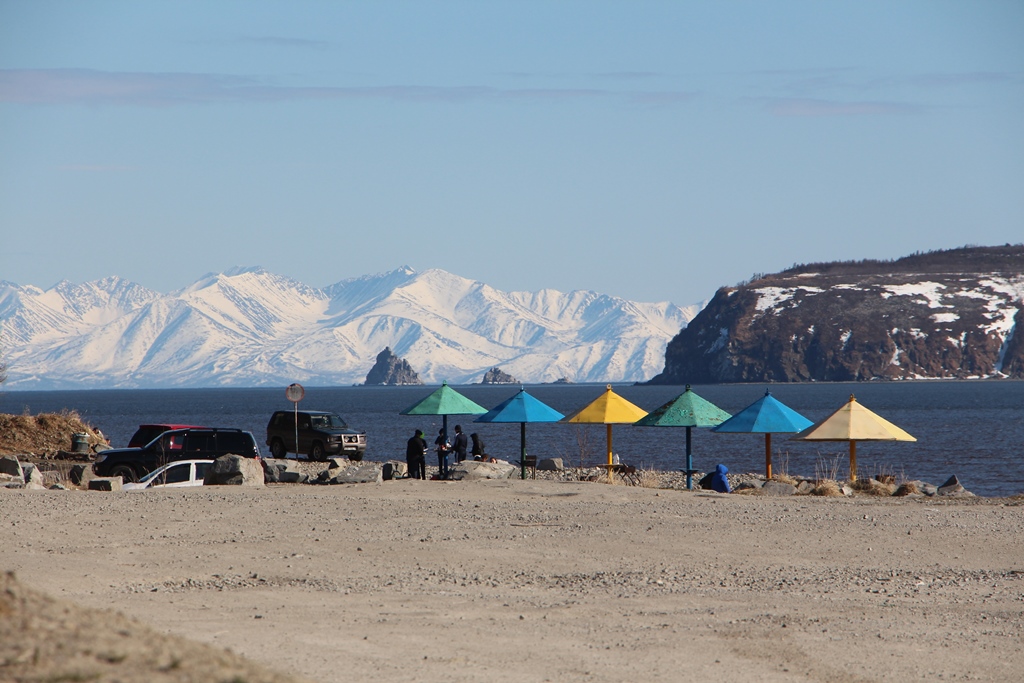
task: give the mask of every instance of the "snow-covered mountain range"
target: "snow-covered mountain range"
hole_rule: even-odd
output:
[[[408,360],[427,383],[473,383],[497,365],[525,382],[548,382],[564,377],[572,381],[644,381],[662,370],[666,343],[700,310],[701,304],[683,308],[667,302],[638,303],[590,291],[504,292],[441,270],[417,272],[405,267],[386,273],[349,279],[319,290],[259,268],[237,268],[221,274],[210,274],[179,291],[164,295],[115,276],[77,285],[64,281],[47,290],[0,281],[0,339],[9,367],[7,389],[144,387],[253,386],[290,384],[329,385],[361,383],[384,346]]]

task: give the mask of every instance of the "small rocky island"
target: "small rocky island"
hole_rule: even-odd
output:
[[[498,367],[491,367],[484,375],[480,383],[485,385],[494,384],[518,384],[519,382],[515,377],[505,372]]]
[[[366,376],[365,385],[385,385],[389,386],[412,385],[422,385],[423,382],[407,361],[393,354],[388,346],[377,355],[375,363]]]

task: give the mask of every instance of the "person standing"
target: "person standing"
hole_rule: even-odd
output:
[[[451,447],[445,429],[443,428],[439,430],[439,434],[435,441],[435,450],[437,451],[439,471],[439,479],[447,479],[449,475],[448,462],[449,455],[451,451]]]
[[[417,428],[413,437],[408,440],[407,445],[407,452],[406,456],[409,474],[408,477],[416,479],[426,479],[425,466],[425,456],[428,447],[427,443],[423,437],[423,432]]]
[[[453,444],[453,452],[454,450],[456,464],[466,461],[468,445],[468,437],[464,434],[460,425],[455,425],[455,438]]]
[[[474,433],[470,435],[472,442],[471,454],[477,462],[484,460],[485,451],[484,450],[484,443],[478,434]]]

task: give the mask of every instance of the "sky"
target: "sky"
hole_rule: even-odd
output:
[[[718,288],[799,263],[869,258],[890,259],[925,250],[1024,242],[1024,3],[1015,0],[663,2],[586,0],[273,2],[0,0],[0,280],[46,288],[64,279],[79,283],[116,275],[168,294],[212,272],[257,265],[315,287],[408,265],[417,270],[438,268],[509,291],[589,289],[638,301],[668,301],[685,306],[710,298]]]

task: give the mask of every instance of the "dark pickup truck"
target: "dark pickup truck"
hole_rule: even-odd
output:
[[[143,447],[133,448],[111,449],[100,452],[92,466],[96,476],[107,477],[121,476],[124,482],[135,482],[152,471],[169,462],[190,459],[213,459],[228,454],[258,458],[262,456],[251,432],[235,429],[205,428],[187,428],[166,431]]]

